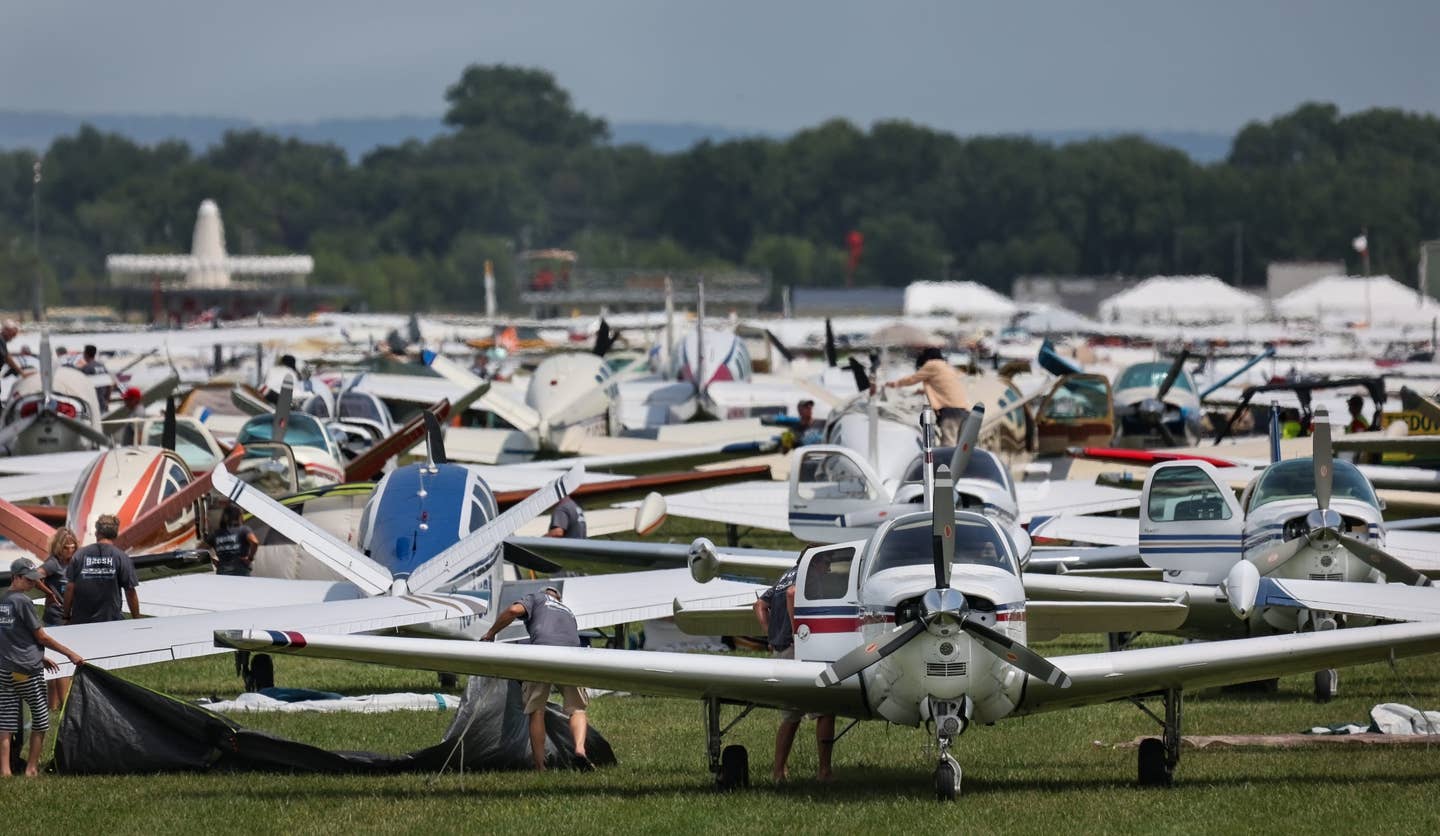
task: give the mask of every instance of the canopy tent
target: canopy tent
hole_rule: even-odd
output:
[[[924,281],[912,283],[906,287],[904,297],[904,312],[906,316],[918,316],[943,313],[949,313],[961,318],[999,320],[1008,318],[1016,312],[1017,306],[1010,298],[988,287],[971,281],[951,282],[933,282]]]
[[[1153,276],[1101,302],[1098,310],[1102,321],[1140,323],[1160,322],[1183,323],[1235,322],[1265,318],[1267,314],[1266,303],[1262,298],[1229,285],[1214,276]]]
[[[1028,306],[1016,319],[1015,325],[1028,331],[1033,334],[1058,333],[1079,333],[1090,334],[1105,333],[1112,330],[1093,320],[1062,307],[1045,303],[1041,303]]]
[[[1416,291],[1388,276],[1328,276],[1296,289],[1274,301],[1273,306],[1277,316],[1320,319],[1328,317],[1342,318],[1354,322],[1413,322],[1422,319],[1428,321],[1440,308],[1428,304]]]

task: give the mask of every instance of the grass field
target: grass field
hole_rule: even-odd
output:
[[[380,777],[188,774],[104,778],[47,776],[35,782],[16,779],[0,784],[0,798],[14,832],[105,833],[457,832],[521,828],[533,832],[730,832],[910,830],[985,832],[1212,832],[1275,826],[1286,832],[1436,832],[1440,825],[1435,799],[1440,748],[1185,751],[1172,790],[1143,790],[1134,786],[1135,752],[1112,745],[1151,732],[1154,724],[1131,706],[1118,704],[1026,718],[973,729],[962,738],[956,753],[966,773],[962,798],[954,805],[938,805],[928,792],[932,757],[925,733],[871,722],[855,727],[837,746],[835,783],[815,783],[813,726],[807,724],[791,765],[792,783],[777,788],[767,778],[776,715],[757,711],[730,738],[750,748],[754,786],[747,793],[715,794],[705,768],[701,707],[695,702],[608,695],[592,703],[592,720],[614,745],[621,765],[594,773],[552,772]],[[1316,724],[1363,720],[1374,703],[1396,701],[1434,708],[1440,701],[1440,659],[1420,659],[1342,671],[1341,697],[1326,706],[1311,702],[1309,677],[1284,679],[1279,694],[1205,693],[1186,699],[1187,734],[1295,732]],[[428,713],[342,716],[246,715],[241,722],[320,745],[403,753],[438,740],[451,715]],[[276,657],[279,682],[361,694],[387,690],[432,691],[436,680],[427,674],[320,660]],[[237,686],[228,656],[131,670],[130,679],[183,698],[233,694]],[[1097,641],[1041,644],[1041,651],[1054,655],[1100,648]]]

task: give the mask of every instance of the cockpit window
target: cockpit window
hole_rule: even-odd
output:
[[[842,453],[831,451],[806,452],[802,457],[796,488],[798,497],[805,500],[824,499],[878,499],[874,489],[861,469],[852,458]]]
[[[955,478],[963,478],[992,481],[1003,486],[1008,484],[998,459],[983,451],[975,450],[970,457],[963,474]],[[906,473],[904,482],[923,482],[923,468],[924,458],[923,454],[913,460]],[[953,456],[955,447],[941,447],[934,450],[934,465],[937,469],[942,464],[948,466]]]
[[[1118,390],[1139,387],[1158,387],[1163,383],[1172,363],[1157,362],[1136,364],[1125,370],[1114,387]],[[1188,374],[1182,370],[1172,387],[1186,391],[1192,391]]]
[[[383,424],[384,420],[382,415],[373,398],[365,394],[351,392],[341,396],[338,410],[340,417],[345,418],[361,419]]]
[[[877,547],[875,559],[869,573],[873,575],[888,569],[910,566],[933,566],[932,550],[931,521],[927,515],[907,521],[902,520],[891,527]],[[954,565],[968,564],[997,567],[1018,575],[1002,533],[987,521],[961,517],[955,522],[955,548]]]
[[[1282,500],[1314,497],[1315,489],[1313,460],[1308,457],[1279,462],[1270,466],[1259,478],[1249,500],[1249,508],[1254,509],[1269,503]],[[1379,503],[1369,483],[1351,463],[1336,459],[1333,463],[1332,497],[1356,499],[1378,508]]]
[[[849,575],[855,555],[854,548],[822,550],[813,555],[808,565],[803,587],[806,600],[814,600],[843,598],[848,594]]]
[[[1157,522],[1227,520],[1233,515],[1220,489],[1203,469],[1193,466],[1177,466],[1159,469],[1151,478],[1149,498],[1146,512],[1149,520]]]
[[[291,413],[290,424],[285,433],[284,442],[293,447],[301,446],[314,447],[330,453],[330,441],[324,429],[314,417],[305,414]],[[253,441],[271,441],[273,431],[273,416],[257,416],[246,423],[236,439],[242,444],[247,444]]]
[[[326,419],[331,417],[329,406],[325,399],[318,396],[307,398],[302,410],[306,414],[319,418]]]

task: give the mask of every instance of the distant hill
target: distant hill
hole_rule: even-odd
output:
[[[47,148],[55,137],[76,133],[83,123],[148,144],[177,139],[199,149],[218,143],[226,131],[258,129],[311,142],[324,142],[338,145],[354,160],[377,147],[396,145],[410,139],[426,141],[447,130],[439,117],[413,116],[323,119],[310,122],[284,122],[264,123],[232,117],[129,114],[75,114],[59,112],[0,110],[0,150]],[[640,144],[662,153],[680,152],[703,140],[722,141],[745,137],[775,135],[757,131],[694,123],[622,122],[610,125],[614,144]],[[1027,136],[1060,144],[1136,132],[1157,143],[1175,147],[1203,164],[1224,159],[1230,148],[1231,136],[1223,133],[1103,130],[1033,131]]]

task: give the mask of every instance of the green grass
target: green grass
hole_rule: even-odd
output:
[[[960,803],[943,807],[932,800],[928,788],[933,755],[922,731],[863,722],[837,744],[835,784],[816,784],[813,726],[807,723],[791,764],[792,783],[776,788],[767,779],[776,715],[758,710],[726,739],[749,747],[754,785],[750,791],[718,796],[708,786],[700,705],[696,702],[602,695],[592,703],[591,718],[616,749],[620,766],[587,774],[561,772],[378,777],[206,774],[16,779],[0,784],[0,801],[15,832],[114,833],[450,832],[523,828],[528,831],[640,832],[759,831],[964,830],[968,832],[1214,832],[1270,826],[1289,832],[1434,832],[1440,824],[1434,801],[1439,748],[1398,749],[1185,751],[1172,790],[1144,790],[1134,787],[1135,752],[1112,745],[1152,732],[1154,724],[1130,705],[1109,705],[1014,720],[968,731],[956,749],[966,777]],[[1374,703],[1397,701],[1433,708],[1440,703],[1440,659],[1401,661],[1397,674],[1382,664],[1342,671],[1340,698],[1322,707],[1309,700],[1310,677],[1288,677],[1277,694],[1204,693],[1187,698],[1187,734],[1296,732],[1315,724],[1363,720]],[[402,713],[352,716],[242,715],[240,722],[327,747],[404,752],[436,741],[451,715]],[[433,675],[328,661],[277,657],[280,683],[360,694],[384,690],[433,691]],[[127,677],[182,698],[233,694],[237,686],[229,658],[220,657],[133,669]],[[1040,646],[1051,656],[1100,648],[1098,642],[1066,641]]]

